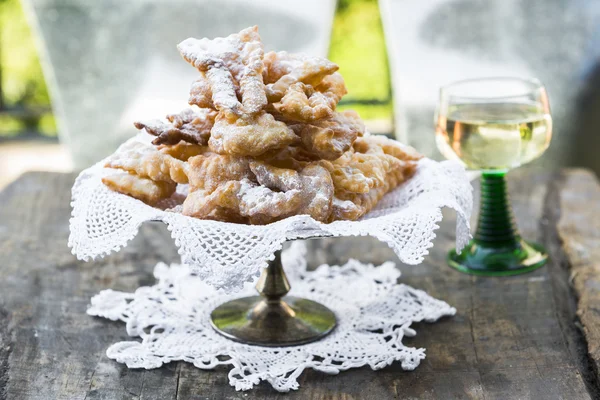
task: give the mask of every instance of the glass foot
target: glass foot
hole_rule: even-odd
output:
[[[211,324],[217,332],[230,339],[247,344],[276,347],[283,346],[291,346],[303,344],[318,340],[331,332],[336,324],[335,314],[328,308],[314,301],[285,295],[281,300],[270,301],[259,295],[233,300],[218,306],[211,314]]]
[[[516,243],[511,245],[502,247],[497,245],[492,246],[473,240],[464,248],[460,255],[454,250],[450,251],[448,258],[448,262],[450,266],[462,272],[474,275],[485,276],[505,276],[523,274],[534,270],[546,264],[548,257],[546,250],[539,244],[527,242],[519,238]]]

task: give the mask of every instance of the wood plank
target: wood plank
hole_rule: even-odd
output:
[[[593,374],[598,375],[600,368],[600,188],[597,177],[589,171],[577,170],[565,176],[561,184],[564,189],[560,191],[559,200],[560,218],[557,229],[558,235],[562,243],[562,248],[566,256],[566,261],[570,267],[570,280],[578,297],[577,313],[587,340],[590,366]]]
[[[597,374],[589,369],[585,337],[590,345],[590,359],[597,366],[599,339],[597,303],[598,257],[589,249],[596,249],[600,226],[594,204],[600,205],[600,189],[589,174],[579,171],[559,173],[525,170],[512,172],[509,180],[515,212],[524,237],[542,242],[552,250],[553,260],[548,266],[529,275],[506,278],[476,278],[459,273],[445,266],[445,254],[454,244],[454,215],[447,212],[430,255],[421,266],[400,265],[403,281],[447,301],[458,309],[458,315],[432,324],[416,323],[417,336],[406,340],[409,345],[427,348],[427,357],[415,371],[405,372],[397,364],[376,372],[365,368],[347,371],[335,377],[308,370],[301,377],[301,390],[283,396],[264,383],[251,392],[239,393],[228,385],[226,367],[204,372],[186,363],[174,363],[155,370],[132,370],[107,358],[104,350],[114,342],[128,339],[123,324],[86,316],[85,311],[90,297],[105,288],[128,291],[153,283],[152,269],[157,261],[173,262],[179,259],[167,229],[160,223],[146,224],[130,245],[118,253],[89,264],[76,261],[67,248],[70,188],[75,176],[44,173],[29,173],[0,193],[0,340],[0,399],[239,399],[254,398],[319,399],[364,399],[417,398],[421,399],[596,398]],[[310,242],[312,266],[320,262],[341,263],[350,257],[377,263],[397,259],[388,247],[370,238],[344,238]],[[570,260],[573,264],[575,289],[580,293],[580,318],[586,337],[575,326],[576,301],[565,277]],[[583,201],[573,193],[583,193]]]

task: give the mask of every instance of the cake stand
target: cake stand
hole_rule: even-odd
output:
[[[415,176],[385,196],[372,211],[359,221],[338,221],[328,224],[318,222],[306,215],[295,216],[264,226],[246,225],[196,219],[182,215],[180,203],[188,188],[180,184],[176,194],[158,207],[152,207],[130,197],[111,191],[101,183],[101,178],[114,171],[103,167],[104,160],[81,173],[75,182],[72,193],[73,214],[70,223],[71,233],[68,244],[79,259],[88,260],[104,256],[123,247],[136,235],[141,224],[147,221],[161,221],[167,224],[181,255],[182,264],[189,266],[204,282],[226,292],[234,292],[242,289],[247,282],[255,282],[259,295],[232,300],[216,307],[211,315],[212,326],[223,336],[244,343],[265,346],[294,346],[318,340],[334,330],[336,325],[336,316],[330,309],[314,301],[287,296],[290,286],[281,264],[281,249],[285,241],[319,237],[372,235],[387,243],[405,264],[419,264],[427,253],[442,217],[441,209],[448,206],[456,211],[457,250],[461,249],[470,239],[469,222],[472,205],[472,190],[463,166],[453,161],[436,162],[429,159],[421,159],[418,164]],[[153,138],[142,133],[130,140],[148,142]]]

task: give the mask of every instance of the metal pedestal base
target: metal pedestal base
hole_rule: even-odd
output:
[[[289,290],[290,286],[281,264],[281,251],[275,252],[275,258],[263,272],[256,286],[260,295],[232,300],[217,307],[211,314],[211,324],[217,332],[230,339],[246,344],[275,347],[299,345],[315,341],[325,336],[335,328],[336,322],[335,314],[328,308],[314,301],[290,296],[285,296]]]
[[[325,336],[334,329],[336,322],[335,314],[324,306],[311,300],[287,296],[274,304],[270,304],[260,296],[254,296],[234,300],[223,304],[216,308],[211,314],[211,324],[221,334],[231,339],[242,343],[265,346],[290,346],[308,343],[319,339]]]

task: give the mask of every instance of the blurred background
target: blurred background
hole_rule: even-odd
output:
[[[549,150],[535,164],[545,167],[582,166],[600,173],[600,73],[600,0],[276,0],[237,1],[233,0],[94,0],[0,0],[0,189],[26,170],[77,171],[113,152],[117,145],[136,133],[133,120],[162,117],[186,106],[189,86],[197,72],[180,58],[175,45],[187,37],[224,36],[257,23],[267,50],[302,51],[327,57],[339,65],[349,90],[339,107],[357,109],[372,132],[393,136],[412,145],[430,157],[441,159],[435,147],[433,121],[439,87],[455,80],[489,76],[537,77],[547,85],[554,119],[554,137]]]

